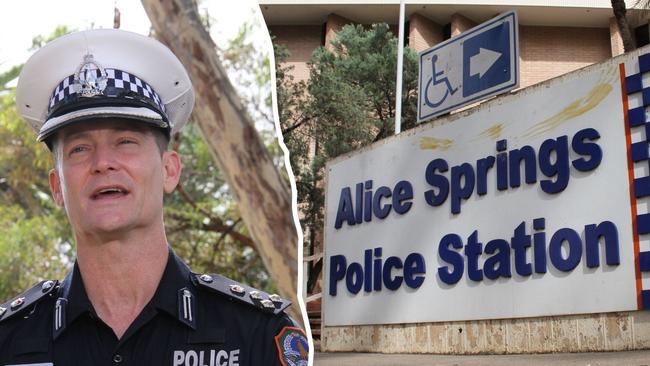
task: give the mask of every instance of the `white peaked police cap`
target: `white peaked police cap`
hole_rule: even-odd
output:
[[[194,105],[194,94],[189,76],[178,58],[165,46],[156,40],[139,34],[113,29],[99,29],[68,34],[49,43],[34,53],[24,66],[20,74],[16,94],[16,101],[19,112],[37,133],[39,141],[44,141],[59,129],[74,123],[89,123],[105,118],[115,117],[131,120],[135,123],[147,123],[160,128],[169,134],[177,133],[187,121]]]

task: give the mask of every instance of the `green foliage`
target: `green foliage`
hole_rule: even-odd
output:
[[[298,199],[303,215],[302,222],[306,229],[306,245],[313,245],[322,228],[324,199],[323,195],[325,163],[331,159],[392,135],[394,130],[397,50],[397,40],[386,24],[375,24],[369,27],[350,25],[343,27],[332,42],[330,49],[322,47],[314,52],[309,64],[310,78],[307,83],[295,83],[290,75],[291,69],[280,65],[288,56],[288,51],[280,45],[275,46],[277,68],[276,72],[278,96],[278,105],[285,142],[291,153],[292,168],[297,181]],[[417,83],[417,54],[409,48],[405,48],[402,101],[402,130],[416,126]]]
[[[53,164],[50,153],[44,145],[36,141],[34,133],[18,114],[15,105],[15,91],[11,90],[0,98],[0,141],[4,141],[0,148],[0,233],[0,269],[0,299],[4,300],[26,289],[34,283],[43,279],[60,279],[70,266],[73,257],[72,236],[64,212],[58,208],[50,197],[48,182],[48,172]]]
[[[166,197],[165,204],[165,221],[168,240],[180,256],[185,259],[194,271],[209,273],[219,273],[239,281],[272,291],[274,288],[257,252],[229,234],[234,232],[249,240],[247,229],[241,220],[237,205],[213,159],[211,154],[196,125],[190,123],[181,135],[177,135],[173,142],[173,149],[180,153],[183,163],[181,182],[175,193]]]
[[[22,65],[16,65],[18,66],[13,66],[11,69],[4,73],[0,74],[0,92],[8,90],[9,88],[7,84],[18,77],[22,69]]]
[[[395,97],[397,50],[397,40],[386,24],[376,24],[369,27],[350,25],[343,27],[332,42],[329,48],[321,47],[314,52],[309,65],[310,77],[307,82],[294,82],[290,68],[281,64],[289,55],[287,48],[275,44],[276,64],[276,81],[279,114],[285,142],[291,153],[291,163],[297,185],[299,206],[302,212],[302,223],[305,230],[305,254],[312,254],[323,229],[325,164],[329,160],[377,141],[393,134]],[[416,126],[417,81],[417,54],[407,47],[404,52],[402,104],[402,130]],[[312,290],[321,267],[317,262],[309,272],[308,291]]]

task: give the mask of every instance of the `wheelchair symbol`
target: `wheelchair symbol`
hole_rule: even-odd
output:
[[[449,95],[453,95],[459,88],[453,88],[448,78],[443,76],[444,71],[436,72],[436,66],[435,66],[438,56],[433,54],[431,61],[432,71],[432,77],[428,81],[425,87],[425,104],[431,108],[435,108],[442,104]],[[433,95],[439,96],[433,101],[429,98],[430,94],[430,88],[433,88]],[[441,92],[440,84],[444,84],[444,92]]]

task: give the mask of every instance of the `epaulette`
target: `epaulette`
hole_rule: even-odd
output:
[[[220,275],[214,274],[192,274],[196,281],[200,286],[222,294],[236,301],[248,304],[268,313],[279,314],[283,312],[292,303],[276,294],[269,295],[265,292],[242,284]]]
[[[7,302],[0,305],[0,323],[14,316],[23,312],[27,309],[31,308],[31,306],[48,297],[58,288],[58,281],[54,280],[46,280],[38,283],[30,289]]]

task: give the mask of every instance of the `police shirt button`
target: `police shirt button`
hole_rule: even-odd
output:
[[[116,363],[121,363],[123,359],[121,355],[119,354],[115,354],[113,358],[113,362]]]
[[[272,302],[277,303],[281,303],[283,302],[282,298],[279,295],[275,294],[271,294],[273,295],[269,295],[269,298]]]
[[[45,292],[49,290],[53,287],[54,283],[55,282],[50,280],[45,282],[42,285],[42,292]]]
[[[10,305],[11,309],[13,310],[18,308],[24,304],[25,298],[23,297],[22,297],[15,299]]]
[[[246,292],[245,291],[243,287],[238,285],[231,285],[229,286],[231,291],[232,292],[236,294],[241,296],[242,295]]]
[[[259,300],[262,298],[259,291],[251,291],[250,294],[250,296],[252,299]]]
[[[272,308],[274,309],[275,307],[272,301],[265,299],[266,300],[261,300],[260,302],[264,308],[270,309]]]
[[[204,282],[209,283],[213,282],[213,277],[207,274],[204,274],[200,276],[200,280],[202,280]]]
[[[7,309],[3,307],[0,307],[0,317],[2,317],[6,311]]]

